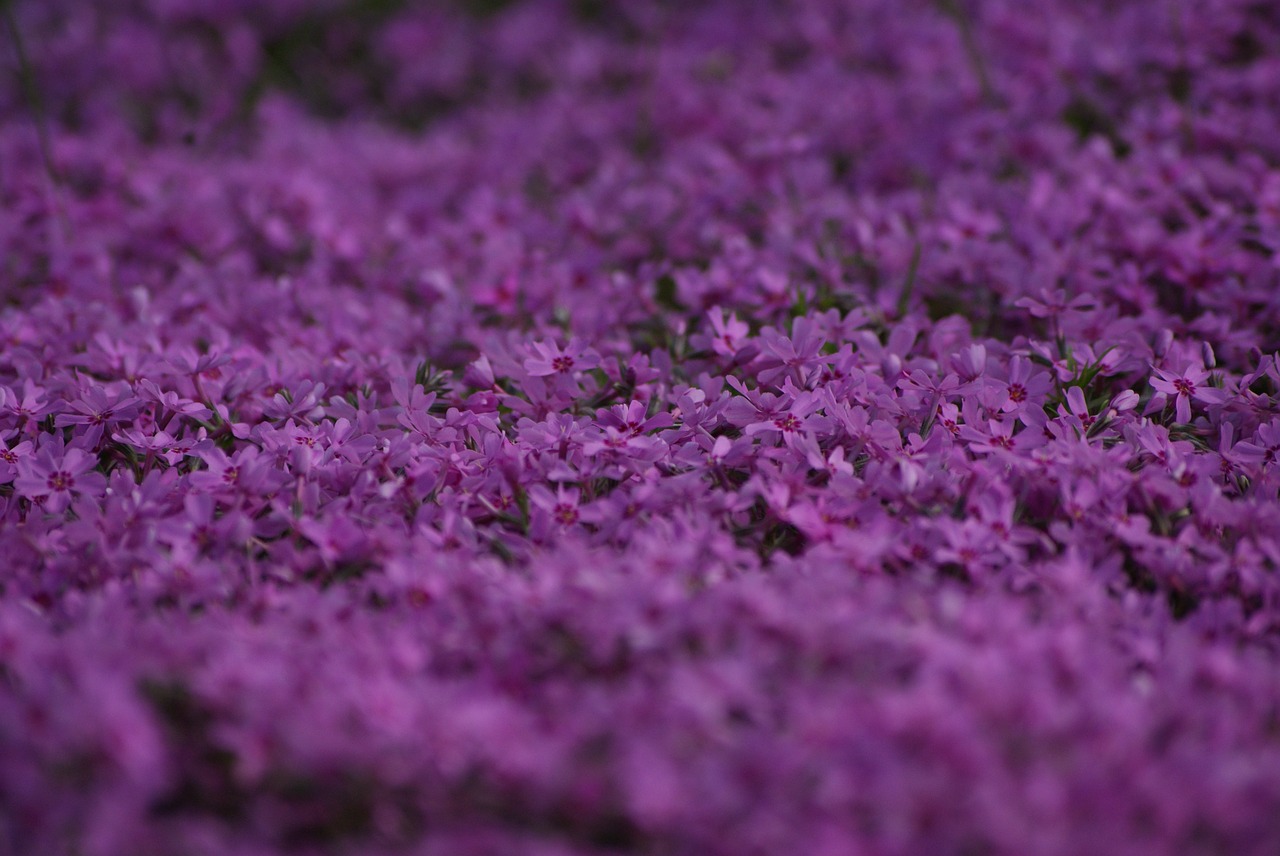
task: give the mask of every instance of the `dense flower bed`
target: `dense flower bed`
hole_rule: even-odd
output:
[[[0,132],[0,854],[726,854],[1277,854],[1280,838],[1280,6],[1248,0],[888,0],[478,3],[14,0],[4,10]]]

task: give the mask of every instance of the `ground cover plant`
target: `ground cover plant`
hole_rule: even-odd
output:
[[[1241,0],[882,0],[399,2],[395,0],[6,0],[0,13],[0,854],[204,856],[286,854],[904,854],[1277,854],[1280,838],[1280,5]]]

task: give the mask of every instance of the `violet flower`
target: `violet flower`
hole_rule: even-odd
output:
[[[97,456],[78,447],[66,447],[56,442],[46,442],[37,448],[33,455],[16,460],[17,473],[12,484],[18,495],[39,503],[45,510],[55,513],[63,512],[76,496],[98,497],[106,487],[106,478],[95,470],[98,464]]]

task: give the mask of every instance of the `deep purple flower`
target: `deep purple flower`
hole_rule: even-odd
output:
[[[1178,3],[1173,16],[1141,3],[997,2],[634,0],[593,21],[578,2],[408,3],[206,0],[99,3],[46,0],[6,5],[2,52],[25,44],[23,71],[0,81],[0,438],[0,852],[105,856],[300,852],[913,854],[1280,853],[1280,379],[1278,21],[1253,0]],[[22,119],[32,81],[45,107],[39,135]]]

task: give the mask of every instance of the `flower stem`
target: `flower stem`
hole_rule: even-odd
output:
[[[958,29],[963,49],[970,65],[978,81],[982,96],[989,106],[998,107],[1003,105],[1003,100],[994,87],[989,70],[977,43],[971,20],[960,4],[959,0],[935,0],[941,12],[954,21]]]

